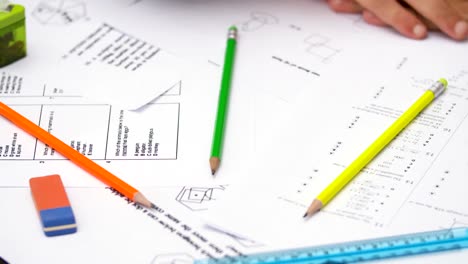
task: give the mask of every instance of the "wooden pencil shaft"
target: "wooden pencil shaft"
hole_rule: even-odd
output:
[[[432,91],[428,90],[386,130],[357,158],[329,185],[317,196],[317,199],[321,201],[325,205],[350,181],[370,162],[413,120],[417,115],[431,103],[434,98],[434,94]]]
[[[230,37],[227,42],[222,78],[221,86],[218,101],[216,120],[215,125],[211,153],[211,157],[217,157],[221,158],[223,146],[224,133],[225,129],[229,98],[235,53],[236,43],[236,39]]]
[[[420,97],[394,122],[357,158],[317,196],[308,208],[303,217],[307,217],[312,215],[319,211],[324,206],[329,203],[331,199],[335,196],[369,163],[414,119],[437,97],[444,92],[448,84],[446,79],[441,78],[438,82],[435,83]]]

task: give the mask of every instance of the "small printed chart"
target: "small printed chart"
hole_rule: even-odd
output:
[[[76,104],[65,105],[59,104],[51,104],[11,105],[11,107],[48,132],[60,138],[73,148],[89,158],[95,160],[177,160],[177,147],[179,128],[179,103],[167,103],[165,104],[150,104],[144,113],[137,113],[115,108],[109,105],[97,104],[92,105]],[[0,160],[64,160],[65,158],[47,145],[39,141],[6,120],[0,120],[0,124],[3,128],[0,132]],[[83,115],[89,118],[82,119]]]

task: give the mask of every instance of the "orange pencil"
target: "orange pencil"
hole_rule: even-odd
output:
[[[156,207],[136,189],[120,179],[108,171],[57,138],[29,120],[1,102],[0,103],[0,114],[17,126],[23,130],[41,141],[51,147],[77,165],[103,182],[116,190],[135,202],[150,208]]]

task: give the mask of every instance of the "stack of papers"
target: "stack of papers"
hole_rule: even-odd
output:
[[[24,132],[5,119],[0,119],[0,162],[3,173],[0,179],[0,208],[7,216],[0,221],[0,256],[11,263],[72,263],[95,262],[130,263],[190,263],[197,259],[240,255],[269,250],[306,246],[468,225],[468,209],[461,201],[466,200],[468,162],[465,153],[468,148],[468,62],[460,58],[468,49],[466,42],[455,42],[439,33],[431,33],[425,41],[408,40],[390,30],[369,26],[355,15],[336,15],[321,1],[208,1],[148,1],[28,0],[21,2],[27,9],[28,57],[0,70],[0,100],[144,193],[159,209],[149,210],[136,205],[79,168],[49,147]],[[327,206],[310,220],[301,217],[314,197],[348,165],[439,77],[448,79],[448,89],[417,118]],[[76,217],[78,232],[73,235],[50,238],[44,237],[29,191],[29,178],[59,173],[65,186]],[[227,27],[237,25],[239,35],[226,130],[222,165],[214,178],[208,164],[222,69]],[[468,258],[466,250],[429,256],[432,261],[452,261]],[[405,259],[409,263],[426,263],[429,257]]]

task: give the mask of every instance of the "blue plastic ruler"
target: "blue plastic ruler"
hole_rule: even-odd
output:
[[[357,241],[319,246],[276,251],[254,254],[241,257],[232,257],[219,259],[215,260],[211,259],[194,261],[197,264],[230,263],[241,263],[245,264],[264,263],[278,264],[281,263],[306,263],[310,264],[321,263],[348,263],[389,258],[443,251],[466,248],[468,245],[468,228],[454,228],[449,229],[417,233],[366,240]]]

